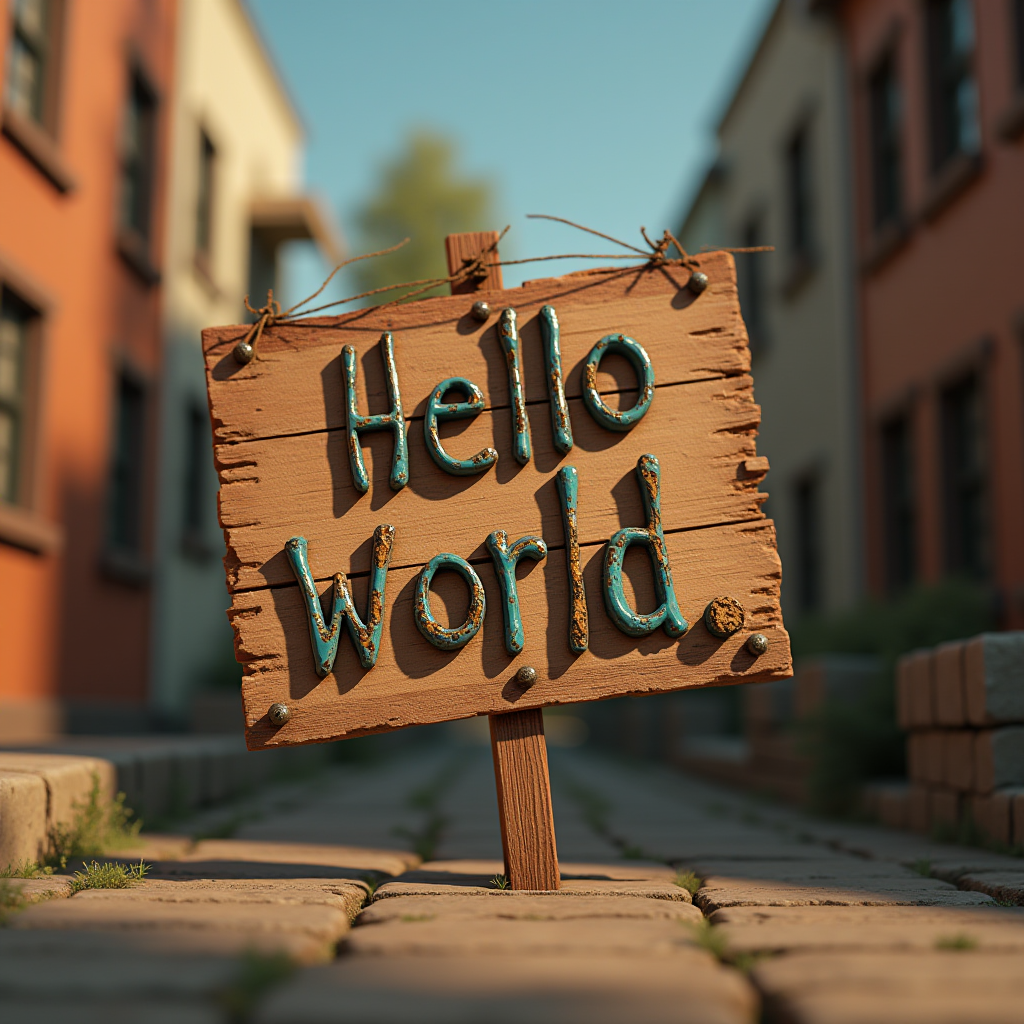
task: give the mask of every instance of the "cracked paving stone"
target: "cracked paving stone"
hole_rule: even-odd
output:
[[[936,950],[941,943],[966,940],[981,950],[1024,952],[1024,910],[997,908],[947,908],[912,906],[803,906],[799,907],[732,907],[716,911],[710,917],[711,924],[721,928],[730,953],[762,953],[859,949],[866,950]]]
[[[697,908],[686,902],[619,896],[608,897],[576,896],[569,901],[558,895],[518,893],[513,899],[499,900],[466,899],[459,896],[428,896],[394,897],[375,901],[361,912],[358,919],[359,926],[412,919],[436,919],[466,921],[488,918],[562,921],[567,920],[599,918],[684,921],[694,923],[702,921],[704,917]]]
[[[762,994],[768,1019],[798,1021],[802,1024],[864,1024],[868,1022],[897,1022],[901,1024],[1020,1024],[1024,1002],[1024,977],[1020,952],[952,951],[938,952],[808,952],[773,957],[755,964],[750,976]]]
[[[462,956],[452,959],[430,956],[348,957],[328,966],[304,971],[271,995],[254,1016],[255,1024],[463,1024],[624,1024],[753,1024],[758,1014],[758,998],[741,974],[723,967],[702,950],[683,948],[671,954],[641,958],[600,955],[576,956]]]
[[[993,905],[991,898],[981,893],[960,891],[950,884],[933,879],[878,879],[859,885],[803,885],[756,878],[732,878],[716,876],[704,879],[704,885],[694,897],[694,902],[706,915],[724,907],[751,906],[863,905],[868,906],[903,905],[967,906]]]

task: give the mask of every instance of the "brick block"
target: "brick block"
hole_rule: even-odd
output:
[[[47,816],[47,793],[44,781],[34,774],[4,771],[0,769],[0,870],[29,861],[38,862],[45,850],[48,839]]]
[[[910,794],[909,787],[893,785],[879,790],[877,797],[877,814],[881,823],[893,828],[907,828],[909,823],[909,800]]]
[[[998,788],[1024,785],[1024,724],[980,731],[976,734],[975,749],[975,773],[974,790],[980,794],[987,794]]]
[[[1012,791],[998,790],[988,795],[976,795],[971,798],[971,806],[973,822],[984,838],[1009,846],[1012,839],[1012,808],[1013,800]]]
[[[971,729],[948,730],[943,735],[943,783],[950,788],[962,792],[972,792],[974,783],[975,763],[974,751],[975,734]]]
[[[910,733],[906,738],[906,757],[908,778],[913,782],[927,782],[926,771],[926,756],[927,734],[921,731]]]
[[[1024,632],[981,634],[965,644],[964,668],[966,708],[969,721],[978,726],[1024,721]]]
[[[920,650],[911,653],[900,661],[906,665],[903,671],[906,709],[906,729],[930,728],[935,721],[932,703],[932,665],[933,659],[931,650]]]
[[[897,722],[901,729],[909,731],[916,727],[913,712],[912,689],[912,656],[908,655],[898,659],[896,670],[896,679],[895,688]]]
[[[1018,847],[1024,847],[1024,790],[1016,789],[1011,799],[1011,845]]]
[[[961,811],[961,794],[945,788],[934,788],[930,790],[929,809],[930,826],[955,826],[959,823]]]
[[[930,796],[928,786],[919,783],[911,784],[908,799],[908,825],[910,829],[920,833],[927,833],[930,826]]]
[[[935,721],[937,725],[956,727],[966,725],[964,674],[964,644],[960,641],[941,644],[935,650],[933,661],[933,684]]]
[[[940,730],[929,730],[921,734],[922,777],[921,781],[934,785],[943,785],[945,777],[945,733]]]
[[[81,806],[87,802],[95,780],[99,780],[99,794],[101,799],[110,799],[114,796],[116,784],[116,770],[110,762],[99,758],[37,753],[18,753],[3,751],[0,755],[0,770],[34,775],[43,781],[47,794],[47,828],[70,824],[75,817],[76,805]]]

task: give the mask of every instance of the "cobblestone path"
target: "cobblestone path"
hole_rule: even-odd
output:
[[[53,895],[9,916],[0,932],[0,1017],[5,1023],[92,1022],[307,1024],[620,1024],[746,1024],[750,1022],[988,1024],[1024,1021],[1024,908],[1007,904],[1024,902],[1024,861],[979,850],[940,845],[906,833],[822,821],[666,770],[624,765],[579,751],[553,750],[551,764],[563,888],[556,894],[518,894],[498,888],[500,842],[489,752],[485,747],[436,747],[380,765],[332,768],[308,780],[278,786],[188,822],[179,836],[150,836],[139,851],[153,865],[145,881],[130,889],[70,891],[66,878],[22,881],[27,896]]]

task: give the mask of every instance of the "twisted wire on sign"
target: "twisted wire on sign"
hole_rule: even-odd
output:
[[[527,219],[545,219],[561,223],[612,242],[630,251],[626,253],[570,253],[510,260],[488,260],[496,253],[498,245],[511,228],[508,224],[495,240],[473,257],[465,259],[461,268],[446,277],[410,281],[371,289],[355,295],[303,309],[320,296],[338,272],[352,263],[393,253],[411,241],[407,238],[393,246],[347,259],[338,264],[314,293],[283,311],[269,288],[266,303],[257,309],[251,306],[248,293],[244,301],[246,310],[256,318],[244,337],[233,349],[239,363],[248,363],[254,358],[259,340],[268,328],[284,323],[295,323],[331,308],[383,293],[410,288],[414,289],[386,302],[382,306],[411,299],[444,285],[457,285],[471,280],[479,282],[487,278],[490,268],[562,259],[590,259],[643,261],[642,265],[623,268],[599,268],[576,272],[580,274],[618,274],[632,271],[683,266],[698,275],[693,258],[668,229],[656,243],[641,225],[640,232],[649,249],[645,250],[599,231],[560,217],[531,213]],[[773,246],[703,248],[701,252],[721,251],[733,253],[773,252]],[[672,246],[680,253],[677,258],[667,254]]]

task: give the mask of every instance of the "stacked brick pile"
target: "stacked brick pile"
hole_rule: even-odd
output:
[[[969,640],[946,643],[932,649],[915,651],[901,659],[897,668],[897,715],[900,726],[908,732],[907,757],[910,785],[903,810],[908,827],[924,832],[953,828],[970,819],[982,836],[1008,846],[1024,844],[1024,632],[983,634]]]

